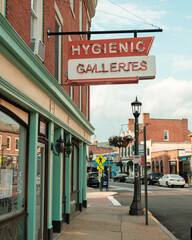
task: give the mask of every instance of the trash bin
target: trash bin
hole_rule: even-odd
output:
[[[103,188],[106,188],[106,192],[108,189],[108,177],[107,176],[103,176],[102,178],[101,176],[101,190],[103,190]]]

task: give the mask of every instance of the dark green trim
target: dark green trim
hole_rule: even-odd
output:
[[[32,99],[30,98],[21,91],[15,87],[7,81],[1,77],[0,78],[0,95],[6,95],[6,96],[10,101],[14,101],[14,102],[22,107],[27,110],[31,112],[37,112],[51,121],[55,122],[53,123],[61,127],[66,131],[70,133],[74,136],[86,143],[90,144],[90,142],[75,131],[62,121],[54,115],[48,111]]]
[[[51,74],[48,70],[38,58],[34,54],[12,27],[6,19],[0,13],[0,30],[1,34],[0,39],[0,53],[5,57],[18,69],[37,86],[58,105],[75,121],[86,131],[91,135],[94,133],[94,128],[71,99],[62,87],[58,84],[56,80]]]

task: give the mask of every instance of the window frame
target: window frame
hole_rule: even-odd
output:
[[[89,119],[89,91],[90,87],[88,86],[86,86],[86,118]]]
[[[36,38],[41,40],[42,42],[43,38],[43,0],[37,1],[39,0],[31,0],[31,38]],[[35,8],[33,8],[32,3],[34,3],[36,4]]]
[[[75,18],[75,0],[70,0],[69,4],[70,6],[71,12],[73,16],[74,20]]]
[[[7,150],[11,150],[11,137],[9,136],[7,136],[7,143],[6,148]],[[9,140],[9,147],[8,144],[8,138]]]
[[[79,31],[82,32],[83,30],[83,0],[80,0],[79,3]],[[83,39],[83,37],[84,36],[80,35],[80,38]]]
[[[169,131],[168,130],[164,130],[164,141],[169,141]],[[167,137],[167,138],[166,139],[166,137]]]
[[[15,151],[19,151],[19,138],[15,138]],[[18,141],[18,149],[17,146],[17,139]]]
[[[81,112],[82,110],[82,86],[79,86],[79,108]]]

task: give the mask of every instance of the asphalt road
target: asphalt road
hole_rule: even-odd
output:
[[[158,221],[162,224],[171,232],[175,235],[175,237],[181,240],[187,240],[191,239],[190,235],[192,220],[192,188],[170,188],[155,186],[148,186],[148,209]],[[134,186],[133,184],[121,183],[110,183],[110,190],[116,191],[118,193],[113,197],[118,201],[124,206],[130,206],[133,200]],[[142,206],[145,207],[144,185],[141,186],[142,196]]]

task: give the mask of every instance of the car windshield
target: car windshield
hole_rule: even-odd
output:
[[[183,178],[181,176],[177,175],[170,175],[171,178]]]
[[[151,174],[154,176],[160,176],[162,174],[158,172],[155,172]]]
[[[98,175],[98,173],[91,173],[90,176],[92,176],[97,177]]]

